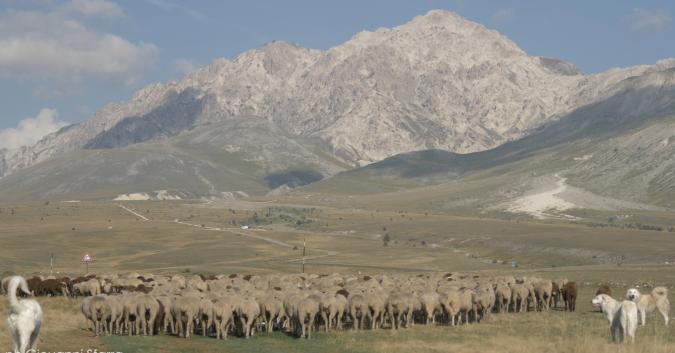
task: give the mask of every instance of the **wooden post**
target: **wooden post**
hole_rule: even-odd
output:
[[[307,238],[303,239],[303,247],[302,264],[302,272],[304,275],[305,271],[305,264],[306,246],[306,239]]]

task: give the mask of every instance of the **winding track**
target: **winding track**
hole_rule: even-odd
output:
[[[121,204],[118,204],[119,207],[136,216],[145,221],[149,221],[150,220],[146,217],[129,208]]]
[[[264,231],[264,229],[256,230],[249,229],[245,232],[235,228],[202,227],[201,225],[194,224],[174,219],[171,223],[197,228],[206,231],[218,231],[232,233],[267,242],[279,246],[287,248],[293,248],[296,246],[279,240],[264,236],[253,234],[253,232],[260,231]],[[304,257],[304,261],[338,255],[340,252],[315,248],[307,248],[307,250],[322,252],[324,254]],[[117,205],[123,209],[144,221],[155,221],[166,222],[168,221],[156,220],[152,220],[121,204]],[[299,262],[303,260],[303,258],[299,258],[297,259],[291,259],[287,262],[294,263]]]

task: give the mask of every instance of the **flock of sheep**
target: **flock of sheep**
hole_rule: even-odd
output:
[[[227,276],[156,276],[133,273],[125,276],[108,275],[73,278],[31,278],[27,281],[31,291],[37,295],[85,296],[81,308],[94,334],[154,335],[163,331],[187,338],[196,333],[223,339],[232,334],[248,338],[257,331],[281,330],[303,338],[310,338],[313,330],[322,329],[327,332],[334,329],[390,328],[394,330],[419,323],[426,324],[444,323],[452,326],[473,322],[479,322],[494,312],[522,312],[534,310],[548,310],[563,303],[567,310],[574,311],[577,290],[575,282],[530,277],[516,278],[511,276],[491,277],[454,273],[442,275],[381,275],[377,277],[333,274],[329,275],[296,274],[292,275],[242,275],[234,274]]]
[[[94,334],[156,335],[162,332],[188,338],[195,334],[223,339],[233,334],[248,338],[257,331],[283,331],[301,338],[310,338],[313,330],[354,330],[388,328],[395,330],[420,324],[444,324],[452,326],[481,321],[493,313],[540,311],[563,305],[566,310],[575,311],[578,285],[565,279],[552,280],[536,277],[517,277],[510,276],[488,277],[458,273],[414,275],[382,275],[375,277],[360,275],[315,275],[311,274],[202,276],[157,276],[134,273],[125,276],[108,275],[73,278],[49,278],[33,277],[28,280],[15,276],[2,279],[2,289],[10,292],[10,303],[15,303],[17,287],[29,295],[83,297],[81,310]],[[666,287],[657,287],[649,294],[641,295],[637,289],[630,289],[624,301],[614,300],[608,287],[601,287],[592,302],[604,312],[609,320],[612,338],[623,342],[624,334],[634,341],[639,313],[643,326],[646,313],[658,309],[667,324],[670,307]]]

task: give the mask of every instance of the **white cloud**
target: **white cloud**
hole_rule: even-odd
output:
[[[17,127],[0,130],[0,148],[15,149],[24,146],[29,146],[33,145],[46,135],[55,131],[69,124],[59,120],[56,110],[52,109],[42,109],[36,117],[23,119],[18,123]]]
[[[193,72],[196,68],[195,64],[189,60],[184,58],[180,58],[180,59],[175,60],[174,65],[175,69],[180,73],[184,75]]]
[[[61,10],[66,13],[72,13],[90,17],[115,18],[123,17],[124,13],[121,7],[116,3],[106,0],[72,0],[61,7]]]
[[[651,11],[639,8],[634,8],[632,13],[628,18],[631,30],[638,32],[651,31],[656,31],[656,32],[664,30],[671,22],[671,17],[666,13],[658,11]]]
[[[74,12],[84,16],[121,16],[121,9],[114,4],[104,1],[89,1],[75,0],[49,12],[5,10],[0,16],[0,78],[22,80],[28,79],[40,81],[78,81],[89,78],[116,81],[130,84],[136,81],[148,70],[154,67],[158,52],[157,46],[147,43],[133,43],[117,35],[98,31],[77,20],[77,16],[72,16]]]
[[[500,9],[496,12],[493,14],[492,19],[495,21],[503,22],[512,20],[515,16],[515,10],[510,8],[506,8],[504,9]]]

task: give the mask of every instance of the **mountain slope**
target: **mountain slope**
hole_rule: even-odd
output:
[[[135,193],[141,194],[167,190],[189,198],[212,197],[226,197],[231,194],[260,195],[282,185],[297,186],[318,180],[349,167],[340,161],[322,152],[309,141],[300,141],[289,138],[268,120],[257,117],[243,117],[219,123],[205,123],[179,135],[159,141],[146,142],[115,149],[86,149],[73,151],[22,170],[0,180],[3,201],[18,200],[56,200],[90,198],[113,198],[119,195]]]
[[[460,154],[439,150],[417,151],[394,156],[368,166],[345,172],[309,188],[314,191],[345,192],[382,192],[419,187],[434,184],[471,182],[478,179],[490,186],[479,191],[484,205],[497,203],[518,197],[540,186],[542,177],[563,176],[566,183],[600,196],[617,198],[626,201],[672,207],[675,194],[675,114],[675,68],[662,68],[617,83],[614,96],[580,108],[554,122],[549,123],[533,134],[490,150],[467,154]],[[510,192],[499,192],[508,188]]]

